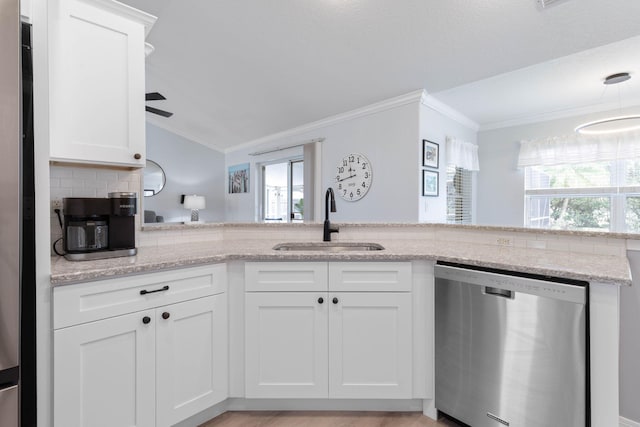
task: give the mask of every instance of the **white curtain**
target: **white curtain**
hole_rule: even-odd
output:
[[[541,165],[552,165],[574,163],[582,163],[640,157],[640,132],[628,132],[620,135],[587,136],[576,134],[532,140],[521,141],[518,162],[518,167]]]
[[[477,145],[470,143],[458,140],[455,138],[447,136],[446,139],[446,150],[447,164],[473,171],[479,171],[478,149]]]

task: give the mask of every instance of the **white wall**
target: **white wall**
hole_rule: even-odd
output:
[[[479,132],[478,137],[480,170],[477,175],[476,224],[488,225],[523,226],[524,210],[524,172],[516,168],[519,149],[519,140],[528,138],[530,136],[520,136],[534,134],[535,130],[519,127]]]
[[[445,141],[447,136],[451,136],[463,141],[476,144],[476,130],[455,120],[439,111],[427,105],[420,105],[420,132],[419,153],[417,157],[417,167],[421,170],[437,170],[435,168],[422,167],[422,140],[426,139],[439,145],[439,160],[438,164],[439,182],[439,197],[422,196],[422,172],[419,172],[418,180],[419,184],[419,222],[446,222],[446,177],[447,161]],[[480,168],[484,167],[481,161]]]
[[[578,124],[606,116],[621,115],[620,111],[612,111],[603,113],[584,115],[536,123],[479,132],[478,136],[480,171],[477,178],[477,223],[483,225],[510,226],[524,226],[524,171],[516,169],[519,150],[519,141],[524,140],[570,134]],[[621,113],[631,113],[632,109]]]
[[[185,194],[194,194],[206,196],[206,209],[200,210],[200,219],[207,222],[219,222],[224,220],[225,210],[224,188],[225,162],[224,154],[220,152],[209,148],[151,124],[147,123],[146,131],[147,145],[147,159],[153,160],[162,167],[166,175],[166,184],[162,191],[154,196],[143,198],[143,209],[156,211],[157,215],[163,216],[165,222],[190,221],[190,211],[183,208],[180,202],[180,195]]]
[[[250,152],[307,141],[317,138],[326,138],[321,144],[321,193],[315,197],[324,213],[324,195],[327,188],[334,186],[335,168],[342,157],[352,152],[364,154],[371,162],[373,174],[371,187],[367,195],[355,203],[336,198],[337,212],[330,215],[333,221],[394,222],[418,222],[418,203],[420,191],[419,165],[421,152],[419,133],[419,96],[411,101],[386,108],[376,108],[371,112],[355,115],[346,120],[333,120],[325,126],[311,126],[288,132],[281,138],[273,138],[262,146],[253,146],[227,153],[226,166],[250,162],[252,167],[250,194],[226,194],[227,221],[237,222],[254,221],[256,217],[257,195],[256,164],[277,157],[284,158],[302,150],[298,149],[283,151],[262,156],[247,156]]]

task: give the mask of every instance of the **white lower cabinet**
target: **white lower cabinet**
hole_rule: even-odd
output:
[[[227,302],[225,294],[175,304],[156,310],[157,325],[156,334],[156,389],[157,415],[156,426],[170,426],[218,403],[226,399],[228,386],[227,364]]]
[[[245,292],[245,392],[247,398],[355,398],[408,399],[412,397],[412,295],[410,291],[410,263],[310,263],[316,270],[320,264],[331,271],[343,269],[352,271],[356,264],[363,278],[370,277],[359,283],[360,292],[344,292],[331,289],[341,289],[342,283],[322,281],[325,276],[319,274],[316,284],[306,284],[307,292],[270,292],[268,287],[262,286],[260,292]],[[247,280],[259,280],[262,271],[273,283],[273,290],[282,288],[274,274],[278,269],[277,263],[246,263]],[[377,292],[366,292],[367,286],[366,280],[373,280],[380,265],[385,265],[385,269],[402,271],[402,283],[390,283],[385,287],[378,281],[374,286]],[[256,289],[255,284],[247,283],[246,289]]]
[[[333,398],[411,398],[412,390],[412,348],[411,293],[330,293],[329,334],[329,396]]]
[[[83,301],[84,308],[111,306],[118,312],[130,304],[152,306],[147,309],[58,328],[54,332],[54,426],[59,427],[156,427],[171,426],[226,399],[228,387],[228,351],[227,310],[226,279],[224,265],[215,267],[186,269],[181,271],[69,286],[54,290],[54,308],[73,307],[73,301]],[[178,294],[195,296],[204,289],[216,294],[166,304],[162,303],[176,300]],[[140,302],[140,282],[146,291],[168,287],[167,292],[146,292]],[[60,317],[60,324],[67,320]]]
[[[245,392],[247,397],[284,398],[327,398],[328,382],[328,354],[327,350],[328,328],[328,308],[326,293],[317,293],[275,292],[273,293],[247,293],[245,298],[245,344],[246,359],[245,370],[246,385]]]
[[[144,318],[151,319],[154,315],[153,310],[116,317],[54,331],[54,426],[59,427],[81,427],[85,426],[106,427],[122,426],[143,427],[155,427],[155,322],[144,323]]]

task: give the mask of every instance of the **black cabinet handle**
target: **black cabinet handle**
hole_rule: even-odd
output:
[[[162,314],[162,318],[166,320],[167,319],[170,317],[170,313],[168,312],[163,312]]]
[[[159,289],[154,290],[150,291],[146,290],[142,290],[140,291],[140,295],[144,295],[152,293],[160,292],[169,290],[169,286],[167,285],[165,285],[165,286]]]
[[[339,301],[337,297],[334,297],[332,301],[334,303],[332,304],[337,304]]]
[[[141,154],[139,153],[135,153],[134,155],[134,159],[138,160],[142,158]]]
[[[151,318],[148,316],[144,316],[142,320],[143,324],[149,324],[151,322]]]
[[[321,296],[319,299],[318,297],[318,302],[319,304],[323,304],[324,300]]]

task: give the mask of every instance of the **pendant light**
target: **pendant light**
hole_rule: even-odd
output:
[[[640,115],[631,115],[612,117],[597,120],[581,124],[575,128],[576,132],[586,135],[599,135],[625,132],[640,129]],[[607,86],[624,82],[632,77],[629,73],[624,72],[610,75],[605,78],[603,83]]]

